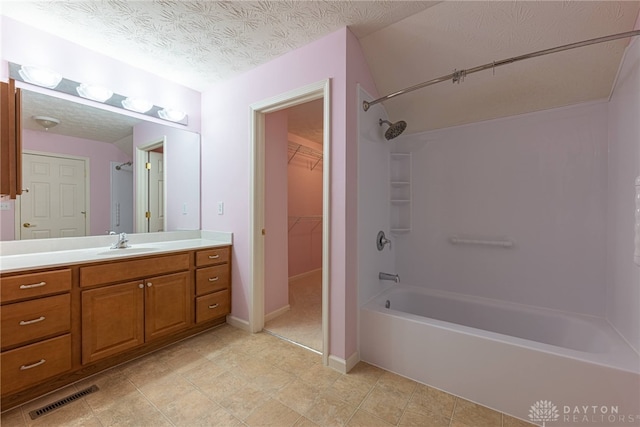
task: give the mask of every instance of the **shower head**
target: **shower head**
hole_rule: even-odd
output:
[[[380,127],[384,123],[388,124],[389,126],[384,135],[387,140],[393,139],[400,135],[406,129],[407,123],[404,121],[400,121],[393,123],[383,119],[379,119],[379,123]]]

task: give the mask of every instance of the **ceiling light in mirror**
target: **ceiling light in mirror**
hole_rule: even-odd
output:
[[[54,127],[60,123],[60,120],[57,119],[52,117],[44,116],[33,116],[32,118],[47,131],[50,128]]]
[[[158,111],[158,116],[163,119],[175,122],[178,122],[182,120],[186,115],[186,113],[182,111],[171,109],[169,109],[165,108]]]
[[[141,113],[145,113],[153,107],[152,103],[146,100],[139,98],[127,98],[121,102],[124,108],[133,111]]]
[[[61,74],[47,68],[32,66],[21,66],[19,73],[23,80],[29,83],[51,89],[55,88],[61,82],[62,78]]]
[[[100,102],[105,102],[113,96],[113,92],[107,88],[101,86],[84,83],[81,83],[76,89],[78,93],[81,97]]]

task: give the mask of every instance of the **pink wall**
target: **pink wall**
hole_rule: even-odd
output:
[[[314,170],[310,170],[316,161],[303,156],[296,156],[288,163],[288,217],[294,217],[314,215],[321,216],[323,209],[323,182],[322,163],[318,163]],[[288,276],[291,277],[322,268],[322,219],[302,220],[296,223],[294,219],[289,221],[288,241],[289,245],[288,258]],[[294,135],[289,135],[289,140],[306,146],[318,151],[322,152],[322,146]]]
[[[398,143],[398,148],[412,151],[412,231],[398,240],[396,264],[401,278],[406,283],[465,294],[604,317],[605,286],[607,175],[607,103],[601,102],[534,113],[413,135]],[[492,239],[509,239],[516,243],[510,248],[452,245],[448,239],[454,235]],[[626,184],[633,192],[633,178]],[[633,229],[630,224],[628,232],[630,239]],[[631,263],[632,250],[627,257]]]
[[[265,239],[265,315],[285,307],[289,303],[288,298],[287,255],[288,251],[287,242],[287,140],[288,115],[285,110],[265,115],[265,191],[268,196],[265,201],[265,227],[267,231]]]
[[[607,216],[608,235],[607,244],[607,318],[636,350],[640,353],[640,266],[634,264],[633,258],[634,246],[634,225],[635,195],[634,180],[640,173],[640,83],[640,40],[636,37],[627,48],[625,55],[609,105],[609,154]],[[640,28],[640,20],[635,28]]]
[[[194,90],[164,79],[154,74],[131,66],[118,60],[98,53],[76,44],[24,24],[4,16],[0,16],[2,23],[0,78],[6,80],[8,71],[6,61],[24,65],[37,65],[54,69],[70,80],[81,82],[86,81],[107,86],[116,93],[126,96],[133,96],[145,98],[157,105],[186,111],[190,117],[188,129],[196,132],[200,132],[200,93]],[[140,116],[121,109],[116,109],[126,114]],[[162,121],[170,126],[183,127],[181,126]]]
[[[234,232],[234,255],[233,262],[234,294],[232,314],[241,319],[249,319],[250,284],[249,279],[249,189],[250,165],[249,106],[254,103],[327,78],[331,78],[331,151],[332,155],[330,277],[330,341],[329,354],[342,358],[350,357],[357,349],[357,333],[356,268],[355,240],[355,185],[357,162],[356,133],[356,84],[357,80],[373,89],[372,81],[355,37],[345,28],[213,88],[203,94],[202,153],[203,159],[202,182],[212,185],[202,193],[202,226],[207,229],[230,230]],[[222,217],[215,214],[217,201],[224,201],[226,210]]]
[[[98,235],[108,233],[110,226],[110,201],[109,197],[110,191],[110,161],[125,162],[131,160],[128,155],[112,144],[90,140],[25,129],[23,133],[23,149],[46,153],[63,154],[88,158],[90,171],[90,222],[88,231],[90,235]],[[11,240],[15,239],[14,226],[14,210],[9,211],[2,211],[2,240]]]

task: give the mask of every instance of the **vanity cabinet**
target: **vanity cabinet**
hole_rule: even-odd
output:
[[[82,364],[90,363],[156,339],[187,328],[191,323],[191,292],[189,268],[189,253],[91,266],[80,268],[80,287],[106,285],[96,289],[82,290]],[[150,272],[163,270],[183,270],[177,273],[150,277],[140,277]],[[115,278],[121,280],[138,279],[117,284],[109,283]]]
[[[230,285],[230,247],[196,251],[196,291],[195,308],[196,314],[195,319],[196,323],[201,323],[230,313],[230,304],[231,300]]]
[[[0,358],[2,391],[3,395],[25,388],[47,379],[68,371],[72,368],[71,322],[71,297],[72,279],[71,268],[52,271],[18,275],[0,278],[0,292],[2,305],[0,319],[2,333],[0,343],[2,351]]]
[[[230,245],[132,257],[119,257],[70,265],[49,270],[40,269],[0,275],[1,329],[0,346],[2,351],[0,360],[2,405],[3,411],[105,369],[138,357],[225,322],[231,306]]]

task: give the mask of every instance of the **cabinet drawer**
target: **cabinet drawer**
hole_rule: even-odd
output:
[[[18,390],[26,388],[41,381],[71,369],[71,339],[69,334],[2,353],[0,357],[2,390],[2,394],[6,395]]]
[[[47,295],[59,292],[71,290],[72,277],[70,268],[63,270],[49,271],[37,273],[25,274],[0,278],[0,285],[1,299],[3,303],[13,301]]]
[[[126,281],[180,271],[188,270],[190,266],[190,253],[179,254],[138,259],[127,261],[108,262],[102,264],[83,267],[80,268],[80,286],[82,287]]]
[[[230,295],[228,290],[225,290],[217,292],[211,294],[196,298],[196,323],[199,323],[226,315],[230,312]]]
[[[2,307],[1,319],[2,335],[2,348],[5,348],[44,337],[68,331],[70,327],[70,294],[64,294],[56,296],[10,304]]]
[[[216,266],[204,268],[196,270],[196,295],[201,295],[225,289],[229,287],[229,268],[228,263]]]
[[[211,249],[196,251],[196,266],[198,267],[218,264],[225,263],[229,262],[230,247],[220,247]]]

